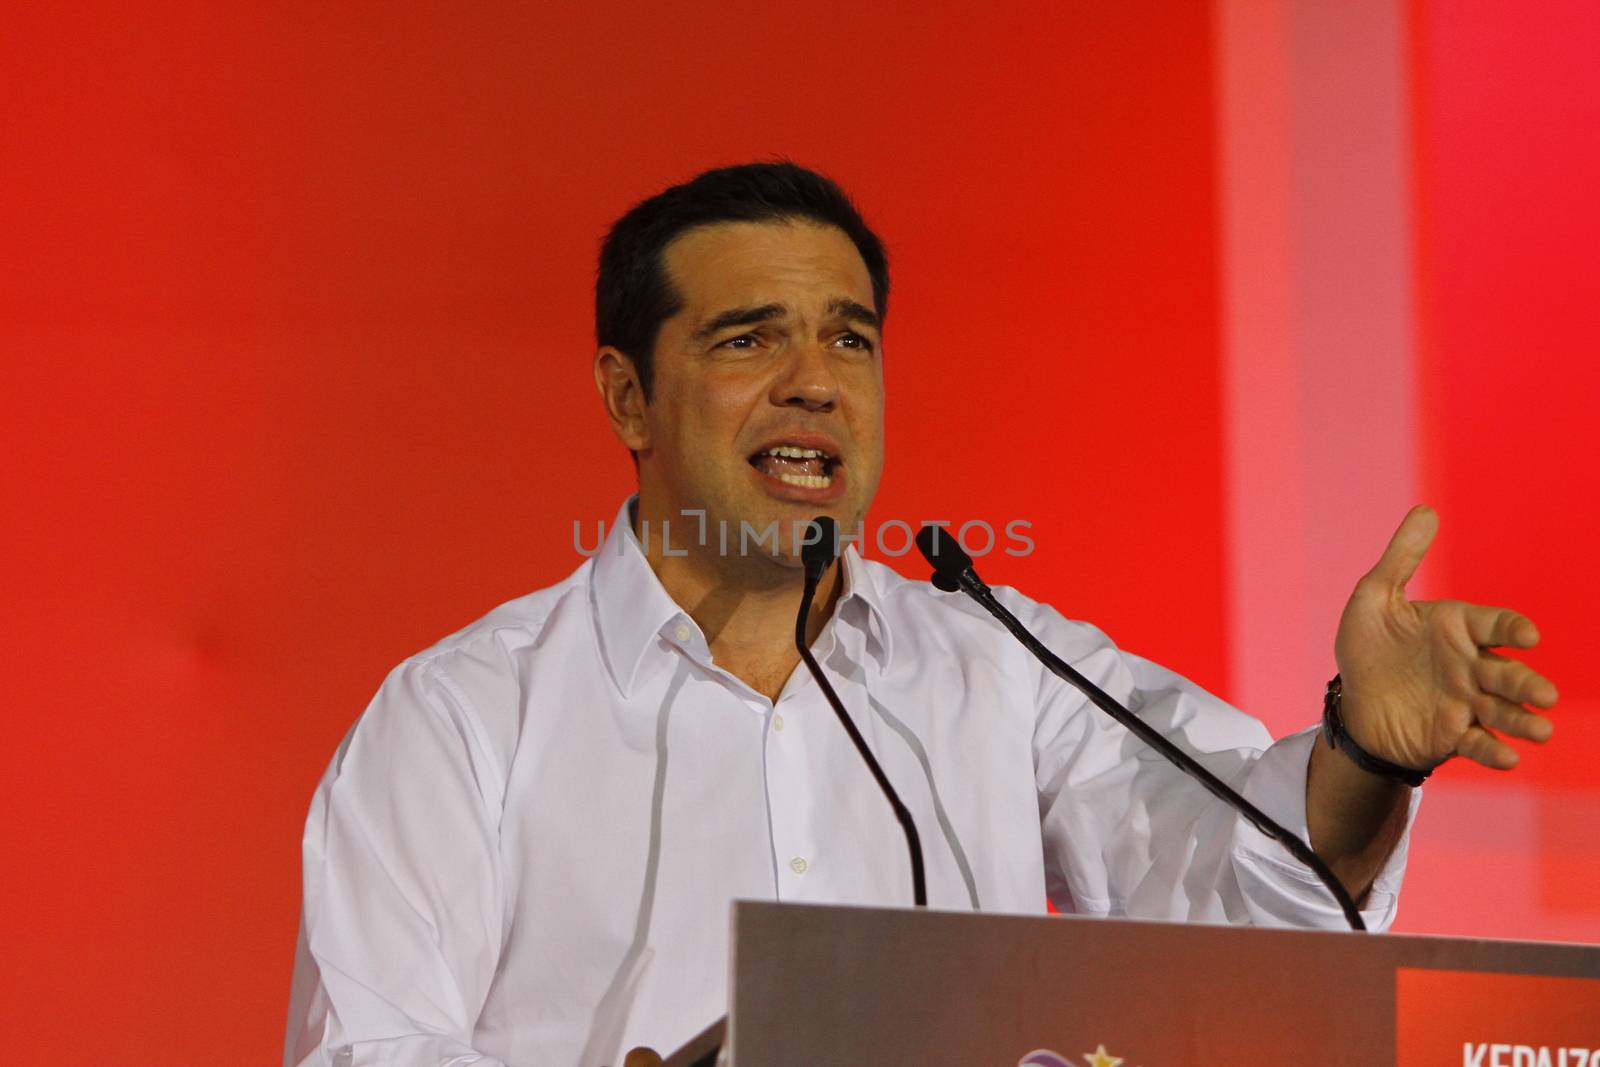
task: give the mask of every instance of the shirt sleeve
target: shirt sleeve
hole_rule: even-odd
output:
[[[484,733],[465,697],[432,663],[411,661],[394,670],[343,743],[314,795],[303,841],[303,914],[285,1055],[285,1067],[504,1067],[471,1047],[472,1035],[496,968],[502,945],[502,883],[498,850],[499,777]]]
[[[1344,929],[1344,914],[1315,874],[1206,790],[1041,666],[1035,736],[1035,762],[1049,895],[1059,910],[1134,918]],[[1307,840],[1306,782],[1316,727],[1274,742],[1263,724],[1171,671],[1120,650],[1095,627],[1066,620],[1051,608],[1011,595],[1013,610],[1062,658],[1286,828]],[[1414,789],[1405,832],[1379,874],[1362,911],[1369,930],[1386,930],[1395,916],[1411,825],[1421,793]]]

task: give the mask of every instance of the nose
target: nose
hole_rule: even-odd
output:
[[[826,349],[818,344],[806,343],[795,346],[783,372],[774,380],[771,400],[775,405],[800,408],[813,412],[828,412],[833,410],[839,399],[839,384]]]

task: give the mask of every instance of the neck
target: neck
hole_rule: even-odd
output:
[[[797,564],[759,556],[721,556],[713,545],[704,548],[696,544],[693,530],[673,531],[669,555],[660,535],[660,524],[652,520],[645,558],[670,597],[692,617],[707,639],[714,662],[774,701],[801,660],[794,644],[794,627],[804,588],[804,570]],[[834,611],[844,587],[843,562],[835,561],[823,574],[809,613],[806,642],[813,644]],[[634,515],[635,536],[641,533],[638,513]]]

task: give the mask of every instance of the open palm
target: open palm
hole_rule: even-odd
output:
[[[1344,686],[1343,715],[1348,734],[1367,752],[1406,767],[1427,769],[1457,754],[1498,770],[1514,767],[1519,756],[1497,733],[1543,743],[1553,734],[1553,723],[1523,705],[1549,709],[1558,700],[1555,686],[1526,665],[1491,651],[1497,647],[1530,649],[1540,640],[1535,624],[1515,611],[1454,601],[1410,601],[1404,588],[1420,564],[1438,529],[1437,514],[1421,505],[1407,514],[1376,566],[1359,581],[1341,617],[1334,651]]]

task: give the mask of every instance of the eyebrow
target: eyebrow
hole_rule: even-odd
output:
[[[880,317],[876,312],[853,300],[846,298],[836,298],[827,305],[826,313],[830,315],[838,315],[848,320],[869,326],[875,329],[880,328]]]
[[[752,325],[781,317],[788,309],[781,303],[769,303],[763,305],[735,308],[719,313],[694,331],[691,338],[696,341],[704,340],[728,328]],[[877,329],[880,324],[879,316],[875,312],[856,301],[848,298],[835,298],[825,307],[825,313],[830,316],[837,316]]]
[[[703,340],[727,328],[751,325],[779,317],[787,310],[782,304],[770,303],[764,305],[736,308],[721,312],[697,329],[692,336],[695,341]]]

